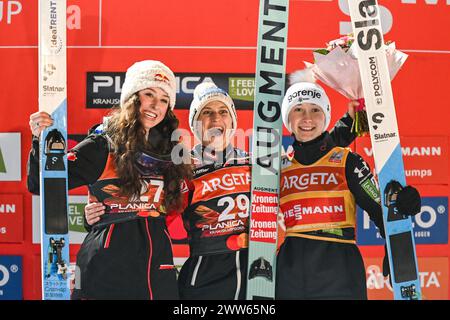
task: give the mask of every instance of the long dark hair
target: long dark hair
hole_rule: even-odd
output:
[[[135,166],[135,160],[138,152],[149,152],[153,154],[164,156],[170,155],[171,151],[179,142],[171,140],[172,133],[178,128],[179,122],[172,110],[168,110],[163,120],[157,125],[149,130],[148,140],[145,137],[145,130],[140,121],[140,114],[139,110],[141,104],[138,95],[134,94],[121,108],[115,108],[111,114],[111,118],[108,122],[106,132],[114,144],[114,151],[116,171],[121,183],[120,186],[120,192],[123,196],[140,198],[142,182],[140,178],[140,174]],[[183,201],[181,194],[181,184],[184,179],[190,179],[192,176],[192,169],[190,164],[183,164],[172,165],[164,170],[163,174],[164,178],[165,207],[167,211],[176,210],[181,208]]]

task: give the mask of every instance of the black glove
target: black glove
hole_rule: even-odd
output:
[[[421,211],[421,198],[419,193],[416,188],[410,186],[406,186],[399,191],[397,196],[396,205],[399,214],[407,216],[413,216]]]

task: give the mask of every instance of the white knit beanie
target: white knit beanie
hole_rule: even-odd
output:
[[[146,88],[157,87],[165,91],[169,97],[169,105],[172,110],[174,109],[176,98],[176,81],[173,72],[165,65],[162,62],[153,60],[144,60],[133,64],[126,72],[125,81],[122,87],[120,100],[121,106],[135,93]]]
[[[202,139],[198,125],[197,121],[203,107],[209,103],[213,101],[219,101],[225,104],[229,111],[230,115],[232,119],[232,130],[228,132],[228,136],[231,137],[234,135],[237,125],[237,119],[234,103],[232,99],[227,92],[220,88],[215,85],[215,83],[208,81],[203,82],[196,86],[193,96],[193,101],[191,102],[189,114],[189,123],[191,130],[197,138],[201,141]]]
[[[292,133],[292,130],[289,123],[289,114],[293,107],[299,105],[303,103],[309,103],[314,104],[321,108],[325,115],[325,124],[323,131],[327,130],[330,123],[331,117],[331,107],[329,99],[324,90],[321,86],[316,83],[308,82],[298,82],[290,86],[287,91],[283,100],[282,107],[282,114],[283,122],[288,131]]]

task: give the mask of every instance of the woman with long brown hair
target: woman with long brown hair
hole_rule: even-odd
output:
[[[171,152],[179,141],[171,141],[172,132],[178,128],[178,120],[172,110],[175,104],[176,88],[174,73],[160,61],[147,60],[135,63],[127,71],[121,94],[120,106],[114,109],[100,133],[90,135],[68,153],[69,189],[87,184],[89,191],[89,203],[97,203],[86,217],[86,227],[89,232],[77,255],[76,281],[72,299],[178,299],[175,271],[171,245],[166,225],[166,218],[170,213],[180,210],[183,205],[183,190],[191,173],[191,166],[182,163],[175,165],[171,160]],[[43,129],[53,123],[48,113],[38,112],[30,116],[30,125],[33,135],[33,144],[29,160],[28,189],[34,193],[39,193],[39,136]]]

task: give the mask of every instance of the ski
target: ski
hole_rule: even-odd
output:
[[[387,249],[390,266],[390,273],[394,298],[398,300],[421,299],[421,290],[418,271],[414,237],[412,230],[412,222],[410,217],[398,214],[395,209],[395,202],[397,193],[406,183],[395,109],[380,20],[380,10],[376,0],[349,0],[349,6],[359,65],[370,130],[375,166],[379,181]]]
[[[41,133],[40,146],[40,201],[41,223],[41,268],[42,300],[66,300],[70,299],[69,270],[68,203],[67,192],[67,97],[66,74],[66,0],[39,0],[39,51],[39,110],[49,113],[54,121],[53,125]]]
[[[260,0],[255,83],[255,90],[252,148],[251,198],[248,266],[246,298],[250,300],[275,299],[275,283],[277,240],[277,217],[279,202],[279,189],[282,139],[282,126],[281,109],[282,101],[285,90],[285,78],[289,0]]]

